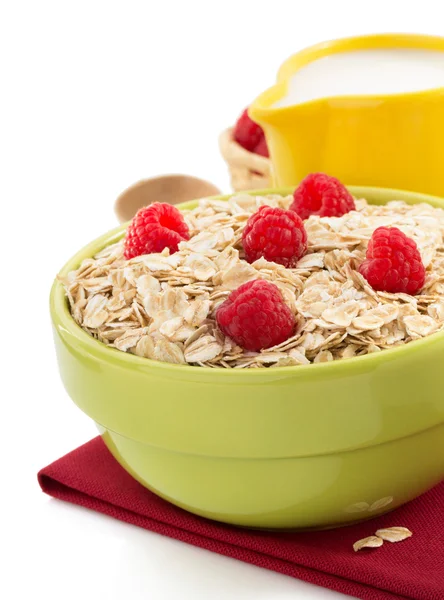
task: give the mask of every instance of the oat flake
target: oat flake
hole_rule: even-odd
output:
[[[404,527],[389,527],[391,528],[380,529],[376,531],[375,535],[384,540],[385,541],[393,542],[397,542],[402,541],[412,536],[412,532],[408,529]]]
[[[375,536],[370,536],[357,541],[353,544],[353,548],[355,552],[356,552],[364,548],[375,548],[379,547],[383,545],[383,539],[379,537]]]

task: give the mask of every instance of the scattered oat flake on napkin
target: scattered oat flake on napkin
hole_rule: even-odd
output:
[[[353,544],[353,548],[355,552],[356,552],[364,548],[374,548],[379,547],[383,545],[383,539],[374,535],[361,539]]]
[[[378,529],[375,534],[377,536],[385,541],[393,542],[397,542],[402,541],[412,536],[412,532],[408,529],[404,527],[389,527],[391,528]]]
[[[382,546],[384,541],[392,542],[397,542],[405,540],[413,535],[411,531],[404,527],[391,527],[387,528],[382,528],[377,530],[374,535],[361,539],[353,544],[353,548],[356,552],[364,548],[374,548]]]

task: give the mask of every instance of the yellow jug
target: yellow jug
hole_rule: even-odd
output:
[[[280,68],[276,84],[260,95],[250,106],[249,113],[252,119],[260,124],[264,129],[271,156],[274,185],[278,187],[294,186],[309,173],[319,171],[334,175],[347,184],[397,188],[444,196],[444,87],[406,93],[333,96],[278,108],[272,106],[286,95],[290,78],[303,67],[315,60],[334,54],[359,50],[404,48],[442,51],[444,61],[444,37],[402,34],[384,34],[349,38],[322,43],[304,50],[290,57]]]

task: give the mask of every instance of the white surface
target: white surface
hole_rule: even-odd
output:
[[[337,1],[210,2],[46,2],[33,2],[5,2],[0,5],[0,194],[2,211],[1,260],[1,428],[0,445],[2,504],[0,597],[9,600],[31,598],[163,600],[282,599],[332,600],[340,596],[288,578],[206,552],[45,497],[39,490],[36,479],[37,470],[97,434],[93,425],[69,400],[59,380],[53,348],[47,303],[50,284],[58,269],[79,247],[115,225],[112,202],[122,189],[140,178],[174,170],[203,176],[228,190],[228,177],[217,147],[217,136],[256,94],[272,84],[278,65],[297,49],[328,38],[375,31],[419,31],[439,34],[443,23],[434,12],[435,2],[375,2],[363,8],[362,3]]]
[[[287,94],[273,106],[280,107],[290,106],[317,99],[345,95],[361,95],[392,94],[421,91],[444,86],[444,52],[406,49],[378,49],[339,53],[316,60],[302,68],[292,76]]]

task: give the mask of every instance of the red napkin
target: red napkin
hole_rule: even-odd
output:
[[[444,600],[444,482],[416,500],[385,516],[353,526],[320,532],[282,533],[240,529],[195,516],[166,502],[144,488],[123,470],[108,451],[101,438],[97,437],[40,471],[38,477],[42,490],[49,495],[86,507],[149,530],[231,557],[288,575],[365,600]],[[355,541],[373,534],[379,527],[406,526],[413,532],[413,537],[398,543],[385,542],[382,547],[354,552],[352,546]]]

